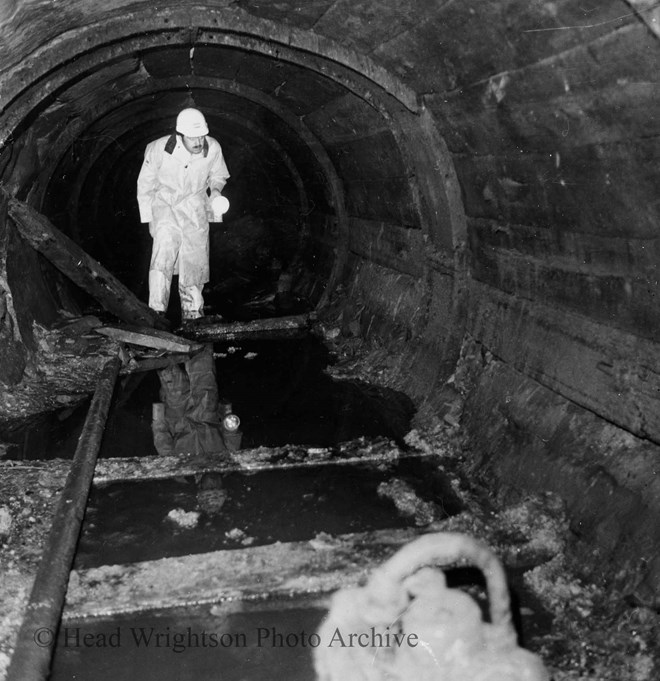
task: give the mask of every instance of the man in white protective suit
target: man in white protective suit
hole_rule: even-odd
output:
[[[230,175],[225,163],[221,147],[217,140],[207,135],[209,131],[204,115],[195,108],[186,108],[179,113],[176,120],[176,132],[153,141],[147,145],[137,184],[137,198],[141,222],[148,223],[153,242],[149,274],[149,307],[164,315],[168,307],[172,275],[177,274],[183,322],[203,316],[203,286],[209,279],[209,218],[218,222],[229,204],[221,193]]]

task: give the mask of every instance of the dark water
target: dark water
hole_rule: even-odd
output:
[[[296,444],[327,447],[359,437],[383,436],[399,441],[408,430],[414,408],[411,401],[402,393],[359,382],[334,380],[323,372],[332,360],[323,345],[314,337],[295,340],[247,342],[216,345],[216,377],[221,398],[231,403],[242,422],[242,448]],[[151,427],[152,403],[159,401],[160,383],[156,371],[119,377],[100,453],[100,457],[121,457],[155,455]],[[14,445],[9,452],[9,458],[20,459],[72,458],[84,422],[88,401],[79,406],[47,415],[6,436]]]
[[[24,422],[13,422],[11,426],[0,428],[0,440],[9,445],[8,453],[5,458],[16,460],[26,460],[64,458],[71,458],[74,452],[86,418],[91,398],[84,398],[78,405],[61,409],[41,415],[32,417]]]
[[[209,606],[153,614],[88,621],[66,622],[60,630],[50,681],[112,681],[133,679],[144,681],[269,681],[275,678],[297,681],[309,681],[315,678],[312,659],[314,635],[325,613],[323,607],[306,604],[303,599],[293,604],[266,603],[258,604],[242,603],[239,611],[215,615]]]
[[[423,460],[409,458],[383,469],[373,465],[336,465],[314,466],[249,473],[208,474],[197,480],[193,478],[117,483],[93,490],[89,502],[76,557],[75,568],[86,568],[106,564],[126,563],[216,550],[313,539],[320,532],[338,534],[414,526],[414,520],[399,513],[392,501],[377,495],[377,485],[395,476],[408,482],[422,499],[435,501],[439,519],[457,512],[461,507],[444,478]],[[174,509],[200,512],[198,526],[188,529],[177,527],[166,516]]]

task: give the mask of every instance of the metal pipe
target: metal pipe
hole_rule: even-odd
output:
[[[91,485],[116,379],[121,365],[119,356],[109,359],[102,370],[57,508],[18,635],[14,653],[7,672],[7,681],[44,681],[48,677],[72,564]]]

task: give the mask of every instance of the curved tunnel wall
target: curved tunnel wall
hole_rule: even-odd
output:
[[[234,96],[248,125],[235,135],[242,140],[275,139],[274,156],[289,154],[294,200],[305,215],[312,253],[332,267],[317,294],[325,301],[341,281],[346,292],[345,319],[357,318],[365,335],[380,338],[396,353],[398,378],[425,415],[442,415],[458,392],[464,400],[462,431],[475,471],[506,497],[551,489],[566,500],[578,549],[594,565],[611,557],[616,578],[654,599],[660,582],[658,466],[660,365],[657,342],[658,172],[656,88],[660,52],[653,14],[643,3],[618,0],[527,2],[404,3],[391,1],[256,2],[165,3],[69,0],[55,16],[37,2],[18,0],[4,9],[0,83],[2,94],[0,169],[5,187],[64,219],[63,227],[86,240],[80,207],[97,210],[131,183],[116,180],[117,169],[137,162],[141,149],[190,97],[208,112],[213,125],[239,131],[241,121],[227,121],[227,97]],[[16,294],[17,314],[46,319],[46,311],[25,313],[31,296]],[[29,323],[18,323],[29,346]],[[105,140],[123,140],[125,151]]]

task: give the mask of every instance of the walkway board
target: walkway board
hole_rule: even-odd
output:
[[[328,593],[341,587],[356,585],[378,565],[421,533],[418,528],[377,531],[333,537],[322,536],[310,541],[284,543],[156,560],[124,565],[105,566],[71,572],[64,620],[130,613],[196,604],[270,597]]]

